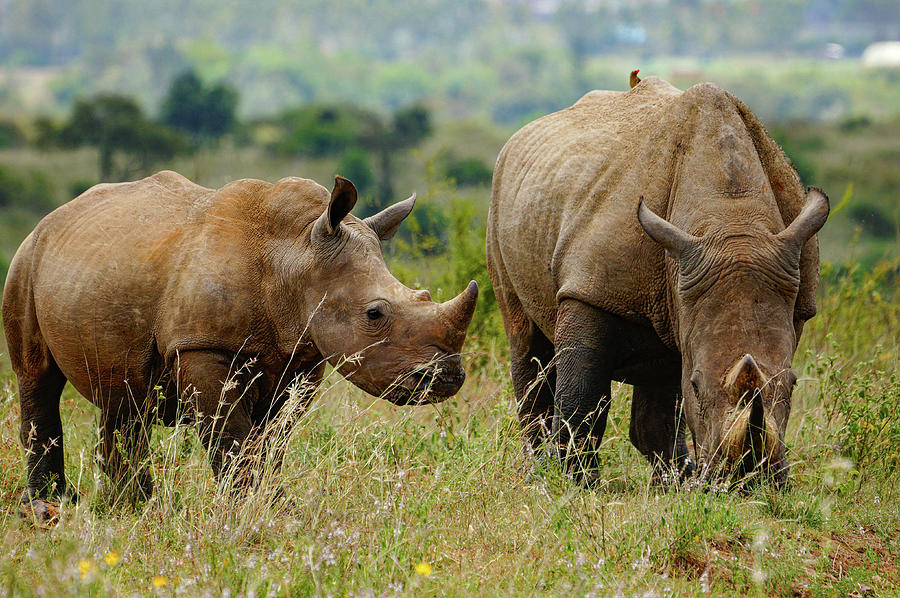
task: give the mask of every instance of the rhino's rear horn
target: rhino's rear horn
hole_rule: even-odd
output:
[[[370,227],[376,234],[380,240],[387,240],[393,237],[403,220],[409,215],[413,208],[416,200],[416,192],[412,196],[405,200],[394,204],[375,214],[365,219],[364,223]]]
[[[341,221],[347,216],[356,204],[358,197],[357,189],[352,182],[336,174],[335,183],[327,208],[317,220],[314,226],[314,234],[321,236],[331,236],[337,231]]]
[[[445,302],[440,305],[440,310],[442,315],[446,320],[456,331],[464,334],[467,329],[475,310],[478,294],[478,284],[473,280],[469,284],[463,292],[454,298]]]
[[[646,233],[652,239],[664,247],[671,257],[677,259],[686,251],[697,244],[699,240],[695,237],[683,231],[651,211],[644,203],[642,195],[638,205],[637,215],[640,225]]]

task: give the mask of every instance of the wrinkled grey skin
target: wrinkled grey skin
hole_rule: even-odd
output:
[[[408,289],[389,274],[379,242],[392,236],[413,207],[414,196],[362,221],[348,214],[358,198],[353,184],[338,176],[332,193],[309,179],[287,178],[274,184],[242,179],[217,190],[205,189],[172,172],[162,172],[137,182],[99,185],[45,217],[20,247],[10,267],[3,295],[3,323],[21,400],[21,438],[27,453],[28,488],[25,497],[57,497],[66,492],[59,397],[66,380],[101,409],[102,467],[115,484],[137,483],[139,492],[150,494],[152,483],[144,464],[150,423],[174,424],[179,419],[193,420],[210,452],[214,472],[220,476],[229,459],[247,445],[264,452],[266,443],[244,444],[257,438],[286,401],[288,385],[304,380],[303,405],[311,399],[327,361],[364,391],[402,405],[440,401],[456,393],[465,377],[459,356],[478,293],[474,282],[458,297],[441,305],[433,302],[428,292]],[[165,400],[153,388],[161,386]]]
[[[828,199],[819,189],[811,189],[807,199],[794,169],[751,112],[739,100],[712,84],[701,84],[682,92],[656,77],[649,77],[627,92],[593,91],[569,108],[537,120],[516,133],[501,151],[495,171],[487,235],[488,265],[510,344],[512,375],[526,437],[531,444],[544,441],[550,432],[568,468],[588,482],[597,475],[595,453],[605,429],[612,379],[634,385],[629,439],[654,466],[655,480],[696,470],[685,440],[684,421],[689,425],[702,472],[748,473],[760,466],[781,485],[787,480],[784,438],[795,376],[789,367],[805,321],[814,315],[819,253],[814,235],[828,216]]]

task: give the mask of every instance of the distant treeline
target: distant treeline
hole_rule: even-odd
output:
[[[193,70],[187,70],[174,78],[154,117],[148,116],[135,98],[119,94],[102,93],[75,101],[70,113],[63,118],[38,117],[23,127],[18,120],[0,120],[0,149],[31,146],[40,151],[92,147],[97,150],[99,182],[130,180],[150,173],[179,155],[217,147],[225,137],[232,146],[257,146],[276,155],[338,158],[337,171],[354,181],[363,198],[362,215],[370,215],[394,200],[394,162],[399,155],[423,142],[433,131],[431,110],[417,103],[386,112],[342,103],[319,103],[293,107],[271,117],[240,120],[237,115],[240,94],[227,83],[204,83]],[[49,178],[40,171],[22,172],[0,165],[0,207],[20,207],[43,213],[53,206]],[[441,175],[462,187],[490,184],[491,166],[472,156],[444,156],[438,165]],[[84,179],[72,183],[71,195],[76,195],[92,184]]]
[[[863,113],[893,102],[878,73],[856,73],[845,66],[832,76],[818,72],[781,73],[784,62],[796,57],[829,65],[842,56],[858,56],[870,42],[900,37],[900,4],[894,0],[676,0],[657,2],[594,0],[414,2],[410,0],[335,1],[260,0],[248,3],[163,0],[157,2],[73,0],[8,0],[0,3],[0,67],[8,67],[7,76],[0,72],[0,115],[33,111],[35,103],[66,110],[76,98],[112,89],[137,97],[144,106],[158,105],[169,79],[187,68],[195,68],[204,80],[227,80],[241,92],[244,116],[272,115],[297,104],[344,102],[389,111],[423,101],[448,117],[476,116],[509,126],[569,104],[590,88],[623,88],[629,70],[639,66],[683,84],[709,78],[735,90],[763,118],[825,119]],[[726,66],[730,60],[748,56],[773,57],[747,71]]]

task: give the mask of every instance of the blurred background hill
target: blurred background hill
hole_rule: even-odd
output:
[[[683,88],[702,81],[713,81],[741,97],[763,120],[794,161],[804,182],[824,187],[838,209],[821,235],[825,260],[869,263],[898,254],[900,166],[900,43],[900,4],[893,0],[462,0],[455,2],[395,0],[210,2],[206,0],[0,0],[0,277],[18,244],[42,214],[98,181],[133,179],[167,166],[212,187],[242,177],[308,176],[326,184],[337,169],[356,180],[367,199],[359,210],[370,211],[415,189],[431,198],[417,222],[422,251],[440,252],[450,246],[451,203],[469,202],[476,230],[486,211],[493,158],[509,134],[528,120],[569,105],[591,88],[626,89],[628,71],[640,66],[642,75],[658,75]]]

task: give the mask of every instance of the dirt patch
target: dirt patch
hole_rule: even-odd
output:
[[[900,545],[895,540],[893,548],[880,536],[871,529],[863,529],[859,531],[839,533],[833,532],[830,536],[836,547],[831,552],[833,560],[832,571],[840,578],[844,576],[844,572],[856,568],[865,568],[889,579],[898,579],[898,569],[896,560],[900,555]],[[892,536],[897,539],[900,530],[895,530]]]
[[[886,541],[884,537],[869,527],[850,532],[832,532],[821,543],[820,548],[811,550],[811,556],[817,560],[824,558],[830,559],[830,566],[826,566],[816,573],[808,570],[805,578],[798,581],[793,592],[794,596],[805,598],[812,595],[808,588],[809,579],[815,576],[829,578],[835,582],[843,580],[854,570],[862,569],[871,572],[871,583],[857,583],[850,596],[870,596],[881,595],[880,589],[892,589],[900,586],[900,572],[897,565],[897,560],[900,556],[900,540]],[[892,538],[900,538],[900,530],[893,530]]]
[[[742,547],[738,544],[730,543],[724,539],[712,541],[703,553],[684,553],[673,556],[670,563],[658,572],[667,574],[674,577],[681,577],[692,580],[697,580],[711,584],[712,582],[723,583],[732,585],[732,573],[729,563],[737,559]]]

